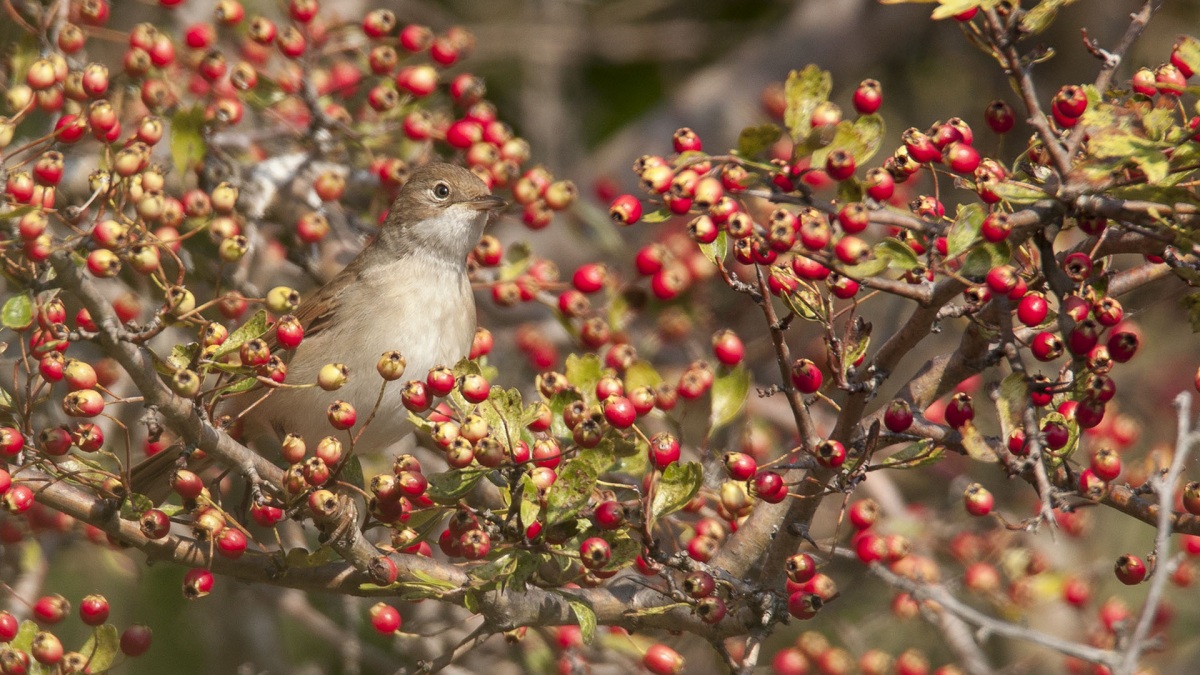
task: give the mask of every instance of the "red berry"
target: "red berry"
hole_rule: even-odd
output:
[[[852,103],[856,111],[860,114],[870,114],[876,112],[882,104],[882,95],[881,86],[879,82],[873,79],[866,79],[861,82],[854,92],[852,98]]]
[[[838,441],[832,439],[828,439],[818,444],[815,449],[815,454],[820,464],[828,468],[839,468],[846,460],[847,452],[843,444]]]
[[[383,602],[378,602],[369,609],[369,615],[372,625],[378,633],[385,635],[389,635],[395,633],[401,626],[402,622],[400,614],[396,608]]]
[[[955,428],[960,428],[973,419],[975,415],[972,400],[969,394],[963,392],[959,392],[951,399],[946,408],[945,413],[946,422],[951,426]]]
[[[951,169],[957,173],[968,174],[973,174],[980,163],[980,153],[970,145],[960,142],[952,142],[946,148],[943,154],[944,160]]]
[[[735,366],[741,362],[744,357],[745,351],[744,345],[738,336],[732,330],[720,330],[712,336],[712,345],[714,356],[723,364],[727,366]]]
[[[661,432],[651,437],[649,447],[650,458],[655,467],[660,470],[664,469],[671,464],[678,461],[681,453],[680,445],[677,439],[669,433]]]
[[[730,452],[725,454],[723,462],[730,476],[734,480],[747,480],[753,476],[757,471],[757,464],[752,456],[745,453],[737,452]]]
[[[1002,100],[996,100],[989,104],[985,110],[984,116],[988,125],[995,133],[1000,134],[1006,133],[1012,129],[1015,125],[1015,114],[1011,106]]]
[[[608,563],[611,557],[611,548],[609,543],[601,537],[591,537],[583,541],[580,546],[579,551],[582,564],[587,568],[591,570],[598,570],[604,568]]]
[[[1045,362],[1052,361],[1062,356],[1065,350],[1062,340],[1055,334],[1047,331],[1043,331],[1035,335],[1030,347],[1033,355],[1037,360]]]
[[[798,391],[805,394],[812,394],[819,390],[823,382],[823,376],[819,368],[810,359],[799,359],[792,364],[791,373],[791,381]]]
[[[864,183],[864,187],[868,196],[877,201],[882,202],[886,201],[894,195],[895,179],[886,169],[880,168],[872,168],[866,172]]]
[[[972,515],[977,516],[984,516],[990,513],[994,504],[994,497],[988,490],[978,483],[973,483],[966,488],[963,496],[965,509]]]
[[[839,149],[829,153],[826,159],[825,167],[826,171],[831,178],[836,181],[843,181],[853,176],[856,168],[856,163],[853,155],[849,151]]]
[[[1122,583],[1128,585],[1136,585],[1142,582],[1146,578],[1147,572],[1147,568],[1141,559],[1136,556],[1126,554],[1117,558],[1114,567],[1114,572],[1118,579]]]
[[[32,609],[33,616],[40,623],[46,625],[54,625],[66,618],[70,611],[70,604],[62,595],[52,594],[37,599]]]
[[[605,418],[614,428],[625,429],[633,425],[637,417],[637,412],[632,402],[624,396],[613,395],[604,399],[603,410]]]
[[[1079,118],[1087,108],[1088,100],[1084,89],[1076,85],[1064,85],[1055,96],[1052,102],[1055,111],[1065,118]]]
[[[907,430],[911,425],[913,421],[913,414],[910,406],[907,401],[897,399],[889,403],[884,415],[884,425],[891,431],[897,433],[901,433]]]
[[[864,530],[874,525],[879,516],[879,504],[872,499],[867,498],[854,502],[850,507],[848,511],[848,516],[851,523],[857,530]]]
[[[804,620],[813,618],[821,608],[824,603],[820,595],[802,590],[794,592],[790,595],[788,603],[789,614],[798,619]]]
[[[92,594],[84,597],[80,603],[79,611],[81,619],[84,623],[90,626],[97,626],[105,623],[109,615],[109,602],[101,595]]]
[[[575,272],[572,278],[572,284],[579,291],[583,293],[594,293],[604,288],[608,278],[608,272],[605,265],[598,263],[589,263],[578,268]]]
[[[1042,294],[1035,292],[1030,292],[1024,296],[1018,304],[1017,311],[1017,318],[1025,325],[1031,327],[1040,325],[1047,317],[1049,310],[1048,304],[1045,298]]]
[[[6,611],[0,611],[0,643],[6,643],[12,641],[18,634],[20,627],[20,622],[10,613]]]
[[[127,656],[132,657],[136,657],[145,653],[151,647],[152,631],[147,625],[136,624],[131,626],[122,632],[119,642],[121,652]]]
[[[654,644],[647,649],[642,661],[645,668],[655,675],[677,675],[683,671],[685,662],[682,656],[672,649],[662,644]]]

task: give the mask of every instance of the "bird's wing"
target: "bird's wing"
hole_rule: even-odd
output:
[[[304,334],[306,338],[310,338],[320,332],[334,321],[338,304],[338,297],[345,289],[347,280],[343,275],[339,275],[321,288],[297,309],[295,316],[304,328]]]

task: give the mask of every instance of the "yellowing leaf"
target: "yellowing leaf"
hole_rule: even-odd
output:
[[[995,453],[975,427],[973,423],[968,423],[959,429],[962,439],[962,444],[968,456],[977,461],[988,463],[996,463],[998,459]]]

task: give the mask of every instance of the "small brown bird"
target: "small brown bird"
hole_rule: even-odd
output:
[[[317,387],[276,390],[244,414],[243,439],[276,448],[286,433],[300,434],[311,448],[323,437],[335,434],[324,413],[329,404],[338,399],[351,403],[358,411],[357,432],[374,406],[382,383],[375,367],[383,353],[397,349],[407,361],[405,379],[420,378],[434,365],[453,365],[470,352],[476,325],[476,311],[466,265],[468,255],[480,239],[492,212],[506,205],[481,179],[460,166],[434,162],[416,170],[400,191],[377,237],[347,267],[302,303],[296,314],[306,333],[288,362],[287,383],[306,384],[316,382],[318,371],[326,364],[341,363],[347,366],[350,380],[340,389],[330,392]],[[356,453],[376,453],[411,433],[398,383],[387,386],[377,414],[355,446]],[[153,456],[132,469],[133,491],[159,501],[167,496],[167,484],[181,450],[177,449]],[[217,412],[237,415],[260,398],[257,391],[234,398]]]

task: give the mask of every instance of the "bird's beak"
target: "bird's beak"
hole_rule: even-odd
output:
[[[486,195],[475,199],[463,202],[469,207],[475,210],[482,211],[490,211],[499,209],[507,206],[507,202],[501,198],[495,195]]]

